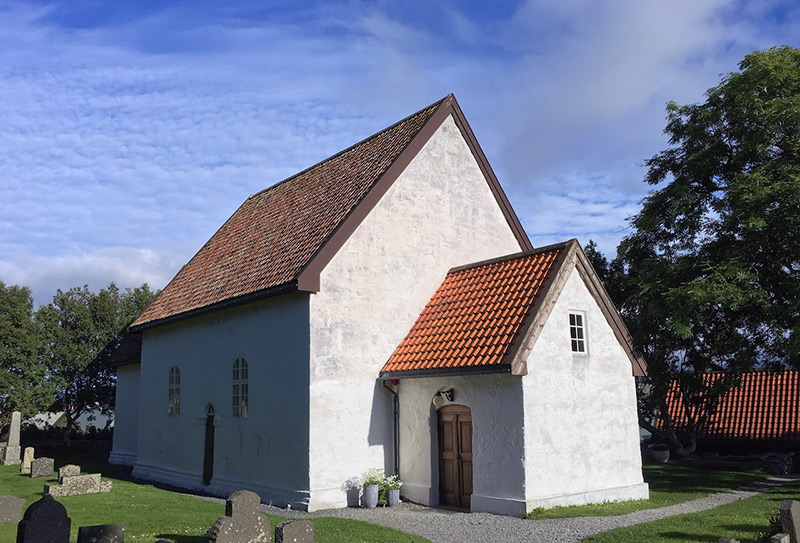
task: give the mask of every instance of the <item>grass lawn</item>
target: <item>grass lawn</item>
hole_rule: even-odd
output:
[[[756,533],[768,531],[770,517],[777,515],[782,500],[800,498],[800,480],[785,486],[775,488],[759,495],[703,512],[679,515],[640,525],[612,530],[583,540],[594,543],[687,543],[691,542],[704,543],[716,543],[720,537],[734,538],[744,543],[756,542]]]
[[[528,514],[528,518],[534,519],[585,516],[605,516],[626,514],[635,511],[667,506],[699,498],[713,493],[737,488],[746,484],[767,477],[764,473],[756,470],[754,466],[742,470],[742,464],[695,459],[672,460],[665,464],[645,464],[644,469],[644,479],[650,486],[650,499],[644,500],[605,503],[601,504],[540,509],[535,510]]]
[[[76,541],[79,526],[124,522],[126,543],[152,543],[161,538],[180,543],[207,543],[206,532],[224,512],[224,505],[166,491],[151,486],[115,479],[112,493],[57,498],[65,506],[72,521],[71,541]],[[316,540],[320,543],[376,543],[389,541],[404,543],[431,543],[427,539],[369,523],[346,519],[320,517],[313,518]],[[18,466],[0,466],[0,494],[11,495],[26,499],[26,507],[42,496],[43,484],[57,482],[57,478],[49,479],[32,479],[28,476],[20,475]],[[81,458],[57,460],[57,466],[69,463],[79,463],[84,473],[102,473],[104,477],[114,475],[118,468],[105,464],[93,464]],[[0,524],[0,541],[16,541],[17,524]],[[268,514],[272,529],[286,518]]]

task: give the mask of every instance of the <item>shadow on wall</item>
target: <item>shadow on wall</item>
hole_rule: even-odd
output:
[[[384,454],[383,467],[387,474],[393,474],[395,469],[394,460],[394,431],[392,394],[387,390],[383,388],[381,380],[376,380],[373,391],[368,438],[369,446],[382,446]]]

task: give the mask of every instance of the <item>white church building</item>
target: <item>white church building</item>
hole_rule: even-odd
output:
[[[649,489],[642,479],[634,377],[647,371],[623,323],[576,240],[534,249],[452,94],[363,141],[247,199],[173,279],[131,327],[133,345],[118,367],[115,431],[111,462],[133,465],[133,476],[222,495],[246,487],[268,502],[308,510],[347,506],[346,482],[375,467],[400,475],[403,496],[418,503],[516,515],[543,506],[647,498]]]

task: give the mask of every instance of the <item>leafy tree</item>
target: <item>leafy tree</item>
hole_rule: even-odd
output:
[[[53,390],[46,378],[46,369],[38,363],[38,352],[39,338],[37,329],[33,321],[33,301],[30,290],[26,287],[8,286],[0,281],[0,425],[7,422],[12,411],[18,410],[28,414],[37,412],[49,406],[53,398]]]
[[[648,361],[651,391],[649,407],[662,416],[662,433],[678,456],[694,451],[696,429],[704,424],[727,389],[737,384],[742,372],[757,366],[776,369],[800,363],[800,339],[796,333],[800,311],[800,115],[800,50],[784,46],[746,55],[738,72],[727,74],[718,86],[707,90],[705,103],[680,106],[668,103],[666,132],[670,137],[670,147],[647,160],[646,182],[658,187],[644,199],[642,210],[630,220],[635,231],[623,240],[618,250],[618,263],[627,271],[621,307],[636,341]],[[667,386],[675,380],[679,383],[688,424],[678,429],[666,409]],[[711,384],[702,374],[723,369],[726,377]]]
[[[52,409],[65,412],[66,418],[65,439],[69,440],[69,434],[79,416],[95,408],[106,414],[114,409],[115,369],[110,362],[111,355],[121,341],[126,328],[134,318],[140,314],[155,296],[146,284],[134,290],[128,289],[122,294],[112,282],[108,287],[95,294],[90,291],[87,286],[73,288],[64,293],[59,289],[51,304],[40,307],[35,315],[44,345],[44,358],[50,380],[56,388],[55,400]]]

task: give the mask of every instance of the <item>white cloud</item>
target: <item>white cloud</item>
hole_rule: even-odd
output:
[[[33,291],[35,305],[51,303],[57,289],[65,291],[71,288],[87,285],[95,292],[114,281],[120,288],[137,287],[146,282],[153,290],[162,289],[199,247],[176,245],[154,249],[136,249],[128,247],[109,247],[90,252],[73,251],[64,256],[54,256],[19,254],[11,261],[0,261],[0,277],[4,283],[28,286]]]
[[[477,16],[460,2],[431,5],[436,17],[404,18],[400,4],[368,5],[355,1],[286,10],[269,17],[260,5],[210,3],[199,8],[177,2],[143,14],[127,13],[101,25],[68,27],[54,21],[73,3],[39,7],[12,1],[0,6],[0,119],[0,280],[30,285],[39,301],[59,288],[117,280],[120,286],[134,286],[146,281],[159,288],[247,197],[454,91],[529,234],[537,245],[576,236],[584,243],[593,237],[604,251],[612,252],[646,187],[640,162],[667,145],[663,133],[665,101],[695,102],[749,51],[797,38],[797,8],[782,10],[780,20],[766,16],[782,6],[778,2],[688,1],[662,3],[613,0],[594,2],[531,0],[515,11],[503,5],[495,17]]]

